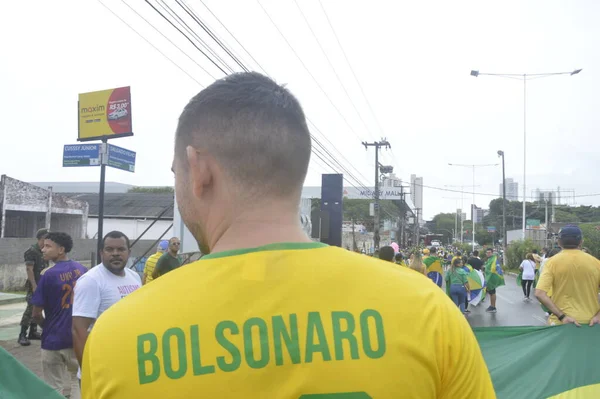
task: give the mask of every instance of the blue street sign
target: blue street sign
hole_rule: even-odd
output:
[[[107,165],[115,168],[131,172],[135,172],[135,161],[136,153],[132,151],[110,144],[108,144],[108,150]]]
[[[101,144],[77,144],[75,145],[65,145],[63,153],[63,167],[95,166],[100,166],[100,156]]]

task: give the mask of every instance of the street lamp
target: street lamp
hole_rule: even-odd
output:
[[[524,145],[523,152],[524,161],[523,170],[524,175],[523,178],[523,201],[522,239],[525,240],[526,224],[526,201],[527,197],[526,192],[526,145],[527,143],[526,136],[526,84],[527,80],[542,78],[551,76],[564,75],[568,75],[572,76],[580,73],[583,69],[576,69],[570,72],[541,73],[535,74],[509,74],[487,73],[482,73],[477,70],[471,70],[470,75],[474,77],[477,77],[481,75],[488,76],[492,76],[511,79],[523,80],[523,97],[524,101],[523,106],[523,141]]]
[[[502,182],[503,191],[502,196],[503,194],[502,212],[503,234],[503,249],[505,254],[506,252],[507,241],[506,220],[506,190],[505,167],[505,157],[504,151],[498,150],[497,152],[498,156],[502,158],[502,178],[503,184]]]
[[[475,251],[475,226],[476,222],[475,203],[475,167],[481,167],[498,166],[498,164],[458,164],[448,163],[449,166],[453,166],[464,167],[472,168],[473,174],[473,192],[472,217],[472,250]]]

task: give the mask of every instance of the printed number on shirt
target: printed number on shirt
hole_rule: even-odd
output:
[[[69,284],[63,284],[62,289],[63,295],[61,301],[61,305],[62,309],[68,309],[73,304],[74,296],[74,292],[73,287]]]
[[[318,394],[307,394],[301,395],[299,399],[371,399],[373,398],[364,392],[344,392],[340,393]]]

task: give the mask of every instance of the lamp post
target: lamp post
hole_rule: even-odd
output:
[[[503,249],[504,253],[506,252],[507,242],[506,219],[506,190],[505,167],[505,160],[504,151],[498,149],[498,156],[502,158],[502,178],[503,184],[502,182],[503,192],[502,214],[503,232]]]
[[[498,166],[498,164],[458,164],[448,163],[449,166],[453,166],[464,167],[472,168],[473,176],[473,191],[472,216],[472,250],[475,251],[475,227],[476,223],[475,200],[475,167],[481,167]]]
[[[535,74],[510,74],[488,73],[482,73],[477,70],[471,70],[470,75],[474,77],[483,76],[491,76],[512,79],[523,80],[523,145],[524,143],[523,152],[523,158],[524,162],[523,167],[523,207],[522,211],[523,215],[522,226],[522,239],[525,240],[526,224],[526,201],[527,197],[526,192],[526,153],[527,143],[526,126],[527,128],[526,119],[526,101],[527,87],[526,82],[529,80],[553,76],[564,75],[568,75],[572,76],[580,73],[583,69],[577,69],[570,72],[541,73]]]

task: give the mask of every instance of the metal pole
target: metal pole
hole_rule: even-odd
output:
[[[473,165],[473,170],[472,168],[473,174],[473,209],[472,213],[473,213],[472,217],[473,221],[472,226],[472,251],[475,251],[475,234],[476,216],[476,212],[477,210],[475,204],[475,165]]]
[[[379,211],[379,166],[378,157],[379,147],[377,144],[375,147],[375,203],[374,208],[375,206],[374,213],[374,250],[379,250],[379,245],[380,240],[379,231],[380,218]]]
[[[505,253],[506,251],[507,245],[507,241],[506,218],[506,190],[505,167],[505,156],[503,151],[502,153],[502,167],[503,189],[503,206],[502,210],[503,214],[502,216],[503,230],[503,247]],[[505,257],[502,258],[505,259]]]
[[[524,170],[523,183],[523,207],[522,212],[523,216],[522,225],[522,239],[525,240],[526,236],[526,201],[527,197],[526,192],[526,147],[527,143],[526,128],[526,85],[527,75],[523,73],[524,93],[523,116],[523,124],[524,134],[523,138],[524,146],[523,153],[524,159],[523,172]]]
[[[545,217],[546,231],[545,246],[547,246],[548,233],[549,229],[548,212],[548,201],[545,197]]]
[[[100,182],[99,193],[98,216],[97,249],[97,264],[100,264],[102,262],[101,258],[103,231],[104,206],[105,186],[106,169],[107,157],[107,139],[102,139],[101,150],[101,167]]]

